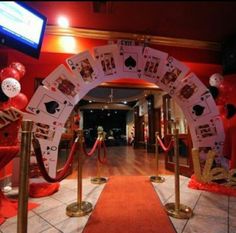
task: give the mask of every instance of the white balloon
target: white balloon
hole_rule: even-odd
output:
[[[21,90],[21,86],[20,84],[16,79],[12,78],[7,78],[2,81],[1,86],[3,93],[10,98],[14,97],[19,94]]]
[[[224,78],[221,74],[217,73],[216,73],[212,75],[211,76],[209,80],[209,84],[212,86],[219,87],[223,82]]]

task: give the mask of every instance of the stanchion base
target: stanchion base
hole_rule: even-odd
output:
[[[151,176],[150,179],[151,182],[158,183],[163,183],[165,180],[165,178],[160,176]]]
[[[79,217],[89,214],[92,210],[92,204],[89,202],[82,201],[81,205],[80,205],[76,202],[71,204],[67,206],[66,210],[66,214],[70,217]]]
[[[168,214],[173,217],[180,219],[188,219],[192,217],[193,216],[193,212],[191,208],[185,205],[181,204],[179,206],[179,211],[175,210],[175,203],[168,203],[164,205],[166,206],[165,207]]]
[[[91,183],[96,184],[102,184],[107,182],[106,178],[102,177],[94,177],[96,178],[91,178]]]

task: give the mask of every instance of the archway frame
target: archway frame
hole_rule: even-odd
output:
[[[194,148],[198,148],[203,153],[210,149],[215,151],[219,162],[222,155],[223,145],[225,137],[223,125],[217,106],[211,94],[208,89],[201,81],[185,64],[164,52],[148,47],[139,46],[134,44],[125,44],[120,39],[117,44],[95,47],[93,56],[89,51],[84,51],[66,59],[69,70],[65,65],[61,64],[43,80],[43,86],[40,86],[33,95],[26,108],[27,114],[23,117],[35,121],[33,132],[42,132],[35,135],[39,141],[50,175],[55,177],[57,163],[58,147],[65,123],[70,115],[74,107],[90,90],[104,82],[116,80],[122,77],[128,77],[133,79],[134,81],[140,79],[156,85],[169,94],[179,106],[183,112],[189,126]]]

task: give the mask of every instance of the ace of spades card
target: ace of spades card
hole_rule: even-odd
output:
[[[199,79],[194,73],[190,73],[190,74],[185,77],[185,78],[181,80],[179,84],[176,88],[175,94],[172,96],[175,97],[175,101],[181,106],[184,106],[185,104],[189,104],[195,99],[199,99],[199,95],[200,96],[207,92],[208,90],[206,87]]]
[[[51,73],[41,82],[53,92],[57,92],[58,91],[65,95],[72,103],[76,104],[78,101],[80,96],[79,95],[81,82],[79,78],[75,77],[74,75],[69,72],[63,64],[59,66]]]
[[[96,47],[94,49],[94,56],[100,70],[100,74],[102,74],[104,78],[109,78],[109,80],[120,77],[121,67],[121,62],[120,60],[118,46],[115,44],[110,44],[112,45],[108,45]]]
[[[142,53],[143,47],[139,46],[126,46],[121,44],[120,46],[119,44],[119,53],[121,61],[122,66],[121,71],[121,77],[128,77],[141,78],[142,70]]]
[[[166,91],[172,96],[174,95],[177,87],[180,83],[181,79],[185,77],[187,74],[189,70],[189,68],[181,62],[174,58],[170,56],[169,56],[166,61],[166,63],[163,69],[163,74],[161,77],[157,77],[157,82],[155,83],[161,87],[159,88],[161,88]]]
[[[39,86],[35,93],[28,104],[25,110],[40,118],[45,119],[46,119],[49,124],[53,124],[54,125],[63,127],[70,114],[73,109],[74,105],[62,94],[59,92],[53,92],[43,86]]]
[[[181,107],[182,107],[184,113],[187,120],[192,123],[197,121],[198,123],[203,122],[205,122],[206,119],[212,118],[216,116],[219,116],[219,111],[211,94],[208,90],[207,92],[200,96],[196,99],[192,100],[191,104],[187,105],[182,103]]]
[[[81,53],[80,53],[69,58],[66,61],[72,71],[76,76],[80,78],[87,84],[94,84],[94,85],[99,83],[99,71],[98,69],[95,61],[89,52],[90,51],[85,51]]]
[[[168,54],[155,49],[149,48],[151,47],[146,47],[144,50],[143,54],[142,65],[142,77],[148,81],[152,82],[156,82],[157,77],[158,77],[162,76],[165,63],[168,56]]]

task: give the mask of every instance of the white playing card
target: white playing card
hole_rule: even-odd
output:
[[[61,64],[51,73],[42,81],[43,85],[47,87],[53,92],[57,92],[58,91],[65,95],[71,102],[75,104],[79,101],[80,97],[79,92],[80,94],[81,79],[77,77],[67,70],[65,66]]]
[[[155,49],[149,48],[151,47],[146,47],[144,50],[143,54],[142,65],[142,77],[146,80],[155,83],[157,78],[163,76],[164,68],[168,55],[168,54]]]
[[[121,62],[119,54],[118,46],[115,44],[111,44],[113,45],[108,45],[96,47],[94,49],[94,54],[95,60],[99,68],[101,76],[103,76],[104,81],[109,81],[120,77],[121,73]]]
[[[85,84],[89,84],[89,85],[91,88],[95,86],[101,82],[99,79],[99,70],[95,61],[89,52],[90,51],[84,51],[65,60],[74,74],[78,77],[82,79]]]
[[[204,146],[209,146],[214,145],[215,142],[220,142],[224,141],[225,137],[224,129],[222,121],[220,117],[216,115],[216,117],[210,119],[206,119],[203,123],[194,122],[191,124],[189,124],[189,128],[191,133],[193,144],[194,147],[198,147],[199,145]]]
[[[189,70],[189,69],[186,65],[174,58],[170,56],[169,56],[166,61],[166,63],[163,69],[164,69],[163,74],[160,78],[157,78],[157,80],[156,84],[162,89],[167,92],[168,92],[169,95],[173,96],[175,93],[177,87],[180,83],[181,79],[185,77],[187,74]]]
[[[172,96],[174,97],[176,102],[180,105],[185,104],[191,104],[194,99],[198,99],[201,95],[209,91],[207,88],[194,73],[190,73],[190,74],[185,77],[185,78],[181,80],[179,84],[176,88],[175,94]]]
[[[33,128],[32,132],[34,132],[35,137],[41,142],[42,140],[42,143],[50,143],[55,142],[53,143],[60,141],[61,136],[62,134],[65,130],[65,128],[56,126],[54,125],[50,125],[48,121],[45,118],[39,117],[29,113],[24,113],[24,119],[32,120],[34,124],[33,123]]]
[[[70,114],[74,107],[74,106],[64,95],[59,92],[55,93],[43,86],[39,86],[35,93],[28,104],[25,110],[35,115],[40,118],[44,119],[45,118],[50,125],[52,124],[56,126],[60,126],[63,127]]]
[[[129,46],[119,45],[119,53],[122,65],[121,72],[121,77],[130,77],[139,78],[141,77],[142,69],[142,53],[143,47],[141,46]]]
[[[200,123],[203,122],[203,123],[208,119],[210,119],[216,116],[219,116],[219,111],[211,94],[208,90],[206,93],[198,97],[198,99],[193,99],[191,104],[186,104],[182,102],[180,106],[181,106],[185,116],[189,123],[190,124],[194,123],[192,122],[196,122]]]
[[[50,176],[55,177],[57,172],[57,167],[58,151],[59,141],[57,142],[49,142],[47,143],[40,141],[39,140],[40,144],[43,158],[45,159],[44,163],[46,163],[48,167],[48,172]]]

